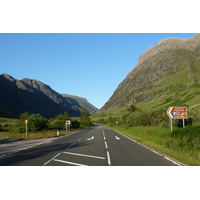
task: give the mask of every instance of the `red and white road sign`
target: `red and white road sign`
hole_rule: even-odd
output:
[[[175,119],[187,119],[187,107],[169,107],[167,111],[167,114],[170,118]]]

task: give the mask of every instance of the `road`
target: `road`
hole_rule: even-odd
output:
[[[0,145],[0,166],[181,166],[182,164],[158,152],[124,136],[116,131],[107,128],[101,125],[96,125],[95,127],[77,132],[68,136],[60,137],[37,143],[34,145],[20,149],[18,146],[17,152],[14,148],[10,153],[6,152],[6,145]],[[2,148],[4,148],[5,153],[2,153]]]

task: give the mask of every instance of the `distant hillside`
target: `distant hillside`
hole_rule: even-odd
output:
[[[98,109],[88,102],[86,98],[84,98],[76,96],[66,94],[62,94],[63,98],[64,97],[67,102],[71,104],[71,108],[74,110],[79,111],[84,108],[88,110],[90,115],[92,115],[97,112]]]
[[[125,108],[132,104],[134,104],[142,109],[152,109],[160,107],[178,106],[187,105],[191,107],[194,107],[200,110],[200,34],[196,34],[191,38],[187,39],[169,38],[161,41],[155,46],[151,47],[140,56],[137,66],[132,70],[118,87],[107,103],[100,109],[98,113],[113,113]]]
[[[2,74],[0,77],[0,95],[1,93],[0,102],[0,117],[18,117],[22,113],[26,111],[30,113],[30,114],[35,113],[39,113],[48,118],[53,117],[59,114],[66,112],[72,117],[76,117],[80,116],[80,110],[86,107],[86,100],[85,102],[85,106],[79,105],[79,109],[76,108],[77,104],[73,104],[73,98],[72,96],[70,102],[60,94],[55,91],[49,86],[41,82],[36,80],[28,79],[18,80],[14,78],[7,74]],[[96,109],[88,102],[88,107],[89,112],[94,113]],[[76,102],[76,99],[74,99],[74,102]],[[90,110],[90,106],[92,109]]]

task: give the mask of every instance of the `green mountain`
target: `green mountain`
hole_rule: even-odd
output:
[[[155,46],[148,48],[140,57],[138,63],[133,70],[132,70],[118,87],[108,101],[97,113],[114,113],[129,107],[132,103],[141,109],[153,109],[161,107],[167,108],[170,106],[181,106],[186,105],[190,107],[194,107],[198,110],[200,110],[200,34],[196,34],[191,38],[187,39],[169,38],[161,41]]]
[[[77,97],[71,97],[70,101],[55,91],[49,86],[37,80],[28,79],[18,80],[14,78],[7,74],[2,74],[0,77],[0,117],[19,117],[20,114],[26,111],[31,114],[35,113],[39,113],[48,118],[54,117],[57,115],[62,114],[66,112],[72,117],[80,117],[80,109],[87,108],[90,113],[95,113],[98,109],[93,106],[85,99],[84,103],[77,103]]]

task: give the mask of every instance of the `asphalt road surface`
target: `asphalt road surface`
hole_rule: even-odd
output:
[[[22,149],[17,144],[17,151],[14,147],[9,152],[5,149],[11,148],[8,144],[0,145],[0,166],[181,166],[183,164],[158,152],[124,136],[116,131],[107,128],[101,125],[96,125],[95,127],[77,132],[68,136],[61,137],[39,142],[25,148],[21,143]]]

